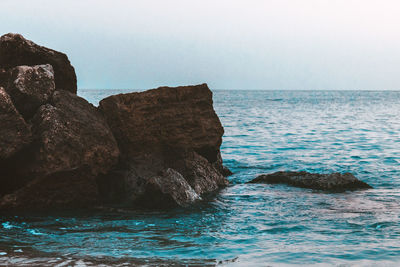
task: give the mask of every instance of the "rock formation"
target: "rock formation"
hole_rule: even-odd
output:
[[[7,71],[17,66],[21,66],[25,65],[30,66],[46,64],[50,64],[53,67],[55,76],[55,84],[57,89],[61,89],[69,91],[73,93],[77,93],[77,81],[75,71],[66,55],[57,51],[38,45],[29,40],[26,40],[22,35],[9,33],[0,37],[0,67]],[[1,84],[1,72],[0,74],[0,86]]]
[[[212,93],[206,84],[171,88],[172,87],[163,87],[139,93],[122,94],[108,97],[100,102],[99,108],[106,118],[121,150],[121,161],[119,166],[105,178],[99,179],[99,184],[104,184],[104,194],[110,193],[110,186],[116,187],[116,193],[108,197],[110,201],[128,203],[143,206],[157,206],[163,204],[166,198],[160,196],[151,200],[142,196],[151,195],[155,198],[156,192],[169,192],[169,198],[174,199],[177,204],[183,206],[199,199],[201,195],[215,191],[227,185],[228,181],[224,176],[222,163],[219,150],[222,140],[223,128],[213,108]],[[176,180],[174,188],[187,197],[178,199],[169,189],[171,183],[160,182],[172,179]],[[113,185],[108,184],[113,178],[115,181]],[[145,198],[148,203],[143,203]],[[182,179],[176,177],[184,178],[185,184]],[[154,190],[157,186],[158,190]]]
[[[230,173],[223,165],[219,149],[222,141],[223,128],[213,108],[212,95],[206,84],[172,88],[164,87],[139,93],[123,94],[109,97],[101,101],[99,109],[76,95],[76,79],[74,70],[65,54],[39,46],[17,34],[8,34],[0,37],[0,84],[5,87],[0,89],[0,209],[50,209],[92,207],[109,203],[120,206],[161,208],[175,206],[188,206],[202,199],[202,195],[215,191],[229,183],[224,176]]]
[[[307,188],[321,190],[343,191],[344,190],[366,189],[373,188],[364,182],[359,180],[353,175],[349,173],[340,174],[340,173],[325,174],[309,173],[304,171],[300,172],[286,172],[282,171],[269,174],[263,174],[252,180],[248,183],[256,183],[279,184],[286,184],[297,187]]]

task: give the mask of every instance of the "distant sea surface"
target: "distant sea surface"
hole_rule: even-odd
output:
[[[308,265],[370,265],[400,266],[400,92],[390,91],[241,91],[215,90],[214,95],[214,107],[225,129],[222,147],[223,162],[235,173],[229,179],[231,184],[212,200],[189,209],[176,209],[168,211],[94,212],[75,212],[52,214],[8,214],[0,216],[0,265],[8,264],[78,266],[105,264],[118,266],[139,265],[179,265],[202,266],[219,264],[223,266]],[[282,170],[305,171],[321,173],[340,172],[351,172],[360,179],[372,185],[375,189],[340,193],[329,193],[280,185],[244,184],[258,175]],[[97,106],[100,99],[113,94],[130,92],[123,90],[79,90],[79,94]]]

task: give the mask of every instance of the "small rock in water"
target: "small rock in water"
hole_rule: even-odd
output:
[[[353,174],[349,173],[335,173],[327,174],[309,173],[304,171],[298,172],[281,171],[273,173],[261,175],[247,183],[256,183],[279,184],[286,184],[297,187],[307,188],[321,190],[346,190],[365,189],[369,189],[373,187],[364,182],[357,179]]]

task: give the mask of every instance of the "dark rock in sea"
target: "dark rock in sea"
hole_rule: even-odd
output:
[[[369,189],[372,187],[366,183],[357,179],[355,176],[350,173],[346,173],[342,174],[338,173],[326,174],[309,173],[304,171],[298,172],[292,172],[282,171],[274,173],[261,175],[248,183],[257,183],[280,184],[286,184],[297,187],[307,188],[321,190],[343,191],[344,190]]]
[[[32,117],[40,106],[48,102],[49,99],[55,90],[54,73],[52,66],[48,64],[44,65],[30,66],[19,66],[12,69],[10,78],[7,87],[7,91],[12,98],[13,102],[19,111],[26,119]]]
[[[147,205],[143,204],[143,200],[157,192],[163,192],[162,196],[169,195],[169,199],[174,201],[176,205],[185,206],[193,202],[190,198],[178,198],[170,191],[154,190],[156,183],[153,177],[158,177],[160,173],[173,172],[180,175],[185,179],[189,186],[181,186],[180,190],[186,191],[183,195],[191,196],[193,190],[199,197],[203,194],[215,191],[229,184],[222,172],[223,168],[219,150],[222,140],[223,128],[213,108],[212,101],[212,93],[205,84],[196,86],[189,86],[172,88],[168,87],[163,87],[139,93],[120,94],[103,99],[100,103],[100,109],[104,114],[115,136],[121,150],[121,164],[109,174],[99,180],[101,192],[109,196],[110,201],[136,205],[139,201],[142,206],[152,206],[153,201],[148,201]],[[115,183],[109,185],[112,178]],[[115,192],[109,188],[114,188]]]
[[[49,64],[53,66],[55,77],[56,90],[61,89],[69,91],[73,93],[77,93],[77,81],[75,71],[66,55],[56,51],[36,44],[29,40],[26,40],[22,35],[9,33],[0,37],[0,67],[6,70],[19,66],[25,65],[30,66],[46,64]]]
[[[0,85],[4,85],[6,89],[0,88],[0,209],[36,209],[88,207],[99,204],[111,203],[123,206],[160,208],[174,206],[186,207],[201,199],[201,195],[216,191],[229,184],[225,176],[231,173],[222,163],[220,147],[224,130],[213,108],[212,93],[206,84],[173,88],[163,87],[139,93],[122,94],[109,97],[101,101],[99,109],[76,95],[76,76],[67,56],[59,52],[37,45],[17,34],[5,34],[0,39]]]
[[[9,158],[19,151],[25,146],[30,143],[31,139],[31,133],[29,125],[25,121],[15,107],[13,103],[11,98],[4,89],[5,88],[0,87],[0,160]]]

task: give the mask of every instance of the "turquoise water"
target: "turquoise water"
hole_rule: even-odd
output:
[[[308,265],[381,265],[392,266],[400,264],[400,92],[330,91],[224,91],[214,91],[214,106],[225,129],[222,151],[224,162],[235,174],[230,177],[231,185],[219,193],[215,199],[189,209],[177,209],[164,212],[135,211],[107,212],[84,212],[49,214],[9,214],[0,216],[0,264],[53,265],[59,264],[84,266],[102,263],[109,265],[189,265],[201,266],[218,264],[223,266]],[[279,185],[243,184],[259,174],[280,170],[305,170],[313,172],[350,172],[375,188],[370,190],[340,193],[328,193]],[[118,90],[81,90],[79,94],[95,104],[105,96],[126,91]]]

